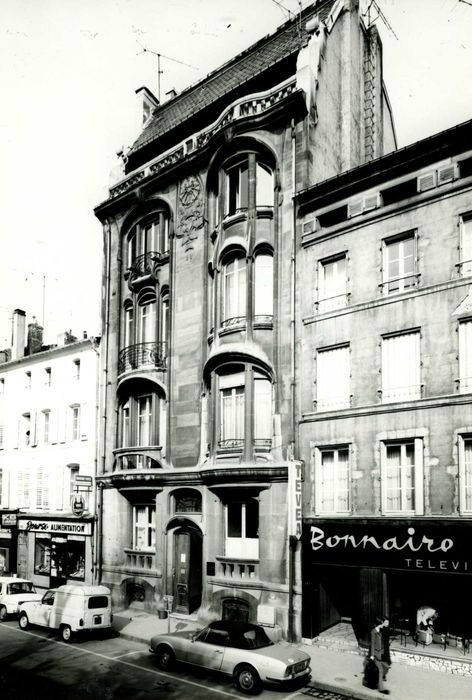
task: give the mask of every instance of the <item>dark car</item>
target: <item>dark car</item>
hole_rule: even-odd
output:
[[[185,631],[155,635],[150,642],[150,650],[156,657],[158,666],[163,670],[169,670],[176,661],[185,663],[222,673],[232,677],[237,688],[246,694],[255,694],[261,690],[263,682],[282,684],[304,677],[308,680],[310,672],[310,658],[308,654],[294,646],[284,642],[272,642],[263,627],[255,624],[223,621],[215,621],[202,630]]]

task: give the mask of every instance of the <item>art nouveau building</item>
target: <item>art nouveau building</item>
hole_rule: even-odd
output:
[[[101,457],[99,461],[100,579],[112,588],[115,605],[140,605],[154,611],[165,595],[173,595],[173,611],[205,617],[247,618],[279,625],[285,634],[299,633],[300,591],[298,550],[289,550],[288,481],[298,459],[296,434],[298,375],[296,370],[295,301],[295,253],[297,242],[293,193],[395,148],[390,109],[382,81],[381,45],[375,28],[364,28],[355,1],[321,1],[162,106],[145,87],[137,92],[143,111],[143,129],[126,156],[125,173],[96,211],[104,230],[103,339],[101,381]]]
[[[93,582],[94,482],[96,448],[97,383],[99,338],[77,339],[65,333],[56,345],[44,346],[42,342],[42,327],[34,321],[26,326],[24,312],[17,309],[13,314],[13,343],[11,348],[0,353],[0,568],[27,578],[43,588],[76,581],[89,583]]]
[[[454,638],[470,638],[471,621],[467,602],[472,573],[471,526],[472,504],[472,344],[472,246],[472,122],[467,122],[311,187],[298,195],[302,248],[298,262],[299,298],[299,326],[302,332],[299,370],[301,381],[300,457],[305,461],[303,565],[303,636],[311,638],[342,618],[351,620],[358,638],[365,641],[376,614],[387,614],[409,634],[415,629],[417,610],[426,604],[440,612],[435,629]]]

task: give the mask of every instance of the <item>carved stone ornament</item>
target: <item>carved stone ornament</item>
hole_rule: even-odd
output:
[[[202,187],[200,181],[197,177],[192,175],[183,181],[180,186],[179,197],[179,214],[178,225],[176,231],[177,238],[182,238],[182,245],[186,251],[193,249],[193,240],[196,239],[198,230],[203,227],[203,198]]]

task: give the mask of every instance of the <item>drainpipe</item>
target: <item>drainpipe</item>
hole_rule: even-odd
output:
[[[294,460],[297,456],[296,451],[298,447],[296,437],[296,364],[295,360],[296,338],[295,309],[296,295],[296,216],[295,205],[296,183],[296,135],[294,118],[291,122],[291,169],[292,173],[291,190],[292,212],[291,233],[290,284],[291,302],[290,314],[291,364],[290,370],[291,382],[291,412],[290,461]],[[288,642],[295,641],[294,583],[295,577],[294,567],[295,562],[296,539],[291,534],[289,538],[288,563]]]
[[[107,418],[108,380],[108,360],[110,323],[109,325],[110,313],[110,284],[111,262],[111,227],[108,218],[105,223],[106,245],[105,254],[106,258],[105,293],[105,317],[102,360],[101,393],[101,430],[99,437],[98,444],[102,451],[99,463],[100,475],[105,474],[106,454]],[[96,490],[95,494],[97,506],[97,522],[95,556],[94,569],[96,582],[100,584],[102,576],[102,550],[103,528],[103,489],[104,483],[96,478]]]

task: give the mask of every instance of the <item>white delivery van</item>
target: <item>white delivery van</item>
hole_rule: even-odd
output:
[[[0,576],[0,621],[5,620],[8,614],[16,614],[18,611],[18,607],[23,601],[37,600],[41,600],[41,594],[37,593],[32,582],[28,580],[9,576]]]
[[[40,601],[25,602],[18,607],[20,629],[27,629],[30,624],[48,627],[59,630],[62,639],[66,642],[70,640],[73,633],[94,630],[109,628],[112,622],[110,590],[103,586],[98,586],[72,584],[60,586],[56,589],[50,589],[45,593]]]

